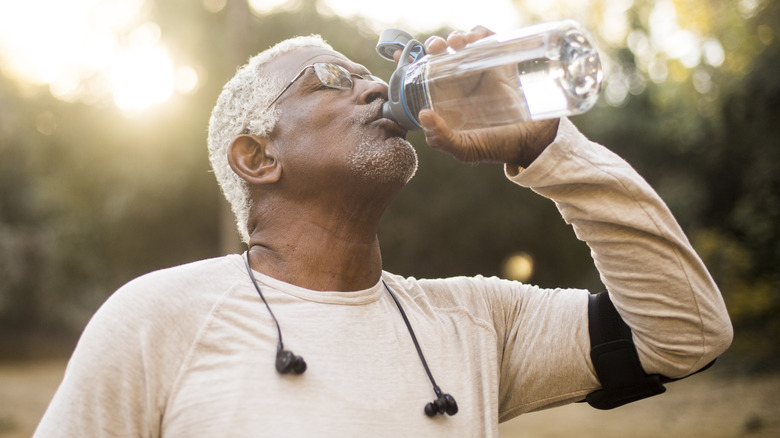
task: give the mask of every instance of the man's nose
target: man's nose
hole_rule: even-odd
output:
[[[369,104],[378,99],[388,100],[388,86],[382,83],[382,82],[366,80],[357,80],[355,86],[359,87],[358,104]]]

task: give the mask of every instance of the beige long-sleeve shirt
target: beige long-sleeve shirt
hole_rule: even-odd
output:
[[[369,436],[379,437],[498,436],[498,423],[524,413],[576,401],[599,387],[589,356],[587,290],[547,289],[499,279],[478,277],[421,280],[385,273],[381,276],[399,296],[439,387],[456,397],[460,410],[456,416],[426,417],[422,407],[436,398],[399,312],[382,283],[358,292],[319,292],[305,289],[254,273],[281,326],[286,347],[305,358],[309,367],[304,375],[279,375],[274,369],[277,330],[252,285],[239,255],[231,255],[147,274],[119,289],[99,310],[88,325],[69,364],[64,379],[36,432],[36,436],[254,437]],[[606,149],[585,139],[568,120],[563,119],[556,140],[528,169],[507,169],[508,178],[553,200],[578,237],[590,245],[594,261],[618,311],[631,328],[645,371],[681,378],[705,365],[727,348],[733,332],[718,289],[663,202],[628,164]]]

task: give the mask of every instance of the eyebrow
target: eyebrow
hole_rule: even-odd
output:
[[[348,71],[353,72],[358,72],[354,74],[365,75],[372,75],[371,71],[366,67],[361,64],[355,63],[349,60],[345,60],[337,57],[332,57],[335,58],[330,60],[312,61],[313,58],[308,61],[311,63],[320,62],[336,64],[344,68]]]
[[[360,64],[356,64],[356,69],[359,73],[357,74],[366,75],[372,75],[371,71],[366,67]]]
[[[355,74],[364,75],[370,75],[371,73],[366,67],[360,64],[356,64],[352,63],[348,64],[342,61],[327,61],[330,63],[335,64],[340,66],[351,73]]]

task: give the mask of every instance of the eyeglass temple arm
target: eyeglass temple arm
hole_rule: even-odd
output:
[[[272,106],[293,84],[296,81],[303,75],[308,68],[313,67],[313,64],[305,67],[290,81],[272,101],[267,105],[266,110]]]

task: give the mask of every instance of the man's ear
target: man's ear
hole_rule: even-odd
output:
[[[255,136],[243,134],[235,138],[229,147],[228,152],[228,160],[231,167],[237,175],[251,184],[268,184],[277,182],[281,178],[282,170],[281,163],[276,158],[272,148],[268,147],[268,140]]]

